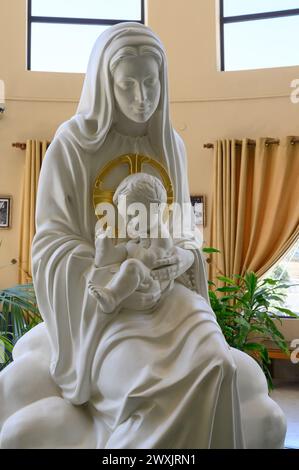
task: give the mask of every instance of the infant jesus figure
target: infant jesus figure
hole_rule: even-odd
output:
[[[128,209],[127,215],[138,207],[138,224],[133,220],[133,215],[128,215],[127,237],[117,243],[111,236],[111,227],[107,227],[106,230],[96,230],[95,249],[95,268],[102,268],[105,273],[109,265],[109,273],[115,272],[107,282],[107,275],[103,276],[104,285],[97,285],[90,281],[88,285],[89,292],[95,297],[104,313],[111,313],[122,308],[141,309],[153,308],[173,286],[175,280],[190,268],[194,260],[193,252],[175,246],[167,225],[163,220],[163,210],[166,206],[167,200],[167,194],[162,182],[156,177],[143,172],[127,176],[120,184],[115,192],[113,201],[119,211],[124,201]],[[130,226],[133,222],[139,227],[138,231],[130,230]],[[141,203],[143,210],[139,211]]]

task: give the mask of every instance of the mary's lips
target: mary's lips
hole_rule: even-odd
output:
[[[149,110],[149,106],[136,106],[135,109],[137,112],[145,112]]]
[[[138,114],[142,114],[147,115],[148,111],[149,113],[148,109],[137,109],[134,111]]]

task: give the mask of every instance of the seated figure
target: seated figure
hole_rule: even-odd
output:
[[[0,448],[97,448],[102,449],[161,448],[182,449],[229,448],[283,448],[285,432],[285,419],[279,407],[269,398],[265,377],[256,362],[246,354],[228,346],[209,303],[205,266],[200,250],[200,238],[194,227],[184,227],[179,238],[172,235],[173,245],[170,252],[167,248],[149,269],[151,277],[159,283],[158,292],[164,282],[172,288],[153,308],[153,299],[135,285],[126,299],[115,299],[123,307],[111,309],[96,290],[100,286],[106,286],[121,267],[115,265],[112,251],[102,267],[100,253],[107,240],[95,243],[97,220],[92,200],[95,179],[103,167],[123,155],[145,155],[165,169],[172,183],[175,203],[182,207],[189,201],[185,146],[170,123],[166,56],[163,46],[155,34],[146,26],[134,23],[124,23],[108,28],[96,41],[89,62],[80,102],[75,116],[59,128],[43,162],[37,198],[36,231],[32,247],[33,279],[40,311],[44,321],[19,340],[13,351],[14,362],[0,373]],[[128,173],[144,172],[157,176],[152,168],[128,164],[111,174],[109,184],[116,188]]]

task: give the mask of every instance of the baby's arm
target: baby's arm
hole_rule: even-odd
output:
[[[161,258],[170,256],[173,254],[174,250],[174,246],[172,238],[170,236],[166,237],[152,238],[151,243],[149,250],[155,253],[157,258]]]
[[[106,232],[97,236],[95,240],[95,267],[102,267],[117,263],[121,264],[125,260],[127,259],[127,252],[125,244],[121,243],[122,244],[115,245],[113,239],[108,236],[110,235]]]
[[[131,258],[136,259],[141,261],[150,269],[152,268],[155,261],[159,257],[155,248],[153,250],[151,246],[147,248],[144,247],[142,243],[138,243],[134,240],[130,240],[127,244],[126,246],[128,254],[128,258],[130,259]]]

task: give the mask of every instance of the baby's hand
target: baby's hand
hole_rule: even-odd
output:
[[[126,244],[126,246],[128,257],[129,258],[138,258],[138,253],[140,249],[138,239],[131,239],[133,240],[129,240]]]
[[[102,232],[100,233],[98,232],[95,239],[95,266],[98,267],[102,267],[111,264],[110,260],[113,258],[114,246],[112,239],[109,236],[109,231],[108,233]]]
[[[95,246],[95,267],[102,267],[117,263],[122,263],[126,257],[126,252],[125,248],[114,244],[114,240],[111,235],[112,234],[110,226],[105,230],[100,230],[96,231]]]

